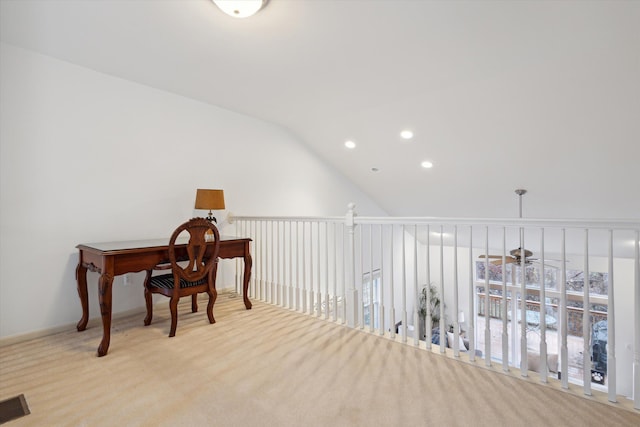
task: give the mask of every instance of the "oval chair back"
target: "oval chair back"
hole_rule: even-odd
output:
[[[177,227],[170,238],[168,249],[168,262],[164,262],[147,271],[145,282],[145,297],[147,312],[144,323],[147,327],[151,322],[153,315],[153,307],[152,294],[160,294],[170,298],[171,326],[169,336],[174,337],[177,325],[177,307],[180,298],[184,296],[192,296],[192,312],[197,312],[197,293],[208,293],[207,315],[210,323],[216,323],[213,314],[213,306],[217,297],[215,285],[219,252],[219,233],[216,226],[204,218],[194,218]],[[172,269],[171,273],[153,276],[153,271],[164,270]]]

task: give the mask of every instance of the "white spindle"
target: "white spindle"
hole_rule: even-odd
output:
[[[277,221],[277,257],[278,255],[276,278],[277,276],[276,299],[275,305],[282,306],[282,288],[283,280],[281,268],[282,264],[284,260],[284,254],[281,242],[281,232],[280,227],[281,221]]]
[[[418,346],[420,337],[419,316],[419,300],[420,302],[418,287],[418,259],[417,257],[418,247],[417,243],[418,237],[417,223],[414,226],[414,257],[413,261],[414,269],[414,319],[414,345]]]
[[[264,236],[265,234],[263,228],[265,221],[260,221],[259,223],[260,255],[260,272],[261,270],[260,279],[260,287],[259,298],[263,301],[265,301],[264,290],[266,279],[266,264],[265,260],[266,252],[266,239]]]
[[[427,234],[426,243],[425,266],[426,285],[425,292],[425,298],[426,314],[424,322],[425,322],[426,342],[426,348],[430,350],[432,342],[432,318],[430,298],[431,298],[431,284],[430,261],[430,225],[427,223],[426,230],[426,236]],[[444,299],[441,299],[441,303],[443,303]]]
[[[374,279],[373,274],[374,270],[373,265],[373,235],[372,230],[373,226],[371,223],[369,226],[369,267],[370,271],[369,282],[369,328],[370,332],[374,332],[374,320],[375,316],[374,303]]]
[[[520,317],[521,333],[520,362],[521,374],[524,378],[528,376],[527,342],[526,328],[527,326],[526,307],[526,262],[524,239],[524,228],[520,228],[520,238],[521,246],[520,244],[521,270],[521,319]],[[513,317],[517,320],[517,315]]]
[[[301,309],[303,313],[307,313],[307,308],[308,294],[307,283],[306,260],[307,243],[306,238],[306,221],[302,221],[302,280]]]
[[[566,232],[563,227],[561,237],[561,261],[560,306],[561,326],[560,324],[561,346],[561,350],[560,354],[561,358],[561,369],[560,367],[562,389],[568,389],[568,328],[568,316],[567,303],[566,282],[567,278],[566,271]]]
[[[357,306],[358,294],[355,277],[355,238],[354,234],[355,228],[355,206],[352,202],[348,207],[348,211],[345,220],[345,225],[347,229],[348,240],[347,244],[348,248],[348,255],[344,258],[347,260],[346,265],[348,271],[347,276],[349,277],[348,290],[343,301],[343,304],[349,304],[346,311],[347,315],[347,325],[351,327],[355,327],[357,320]]]
[[[446,349],[446,341],[447,337],[446,332],[444,303],[445,299],[444,288],[444,247],[443,240],[444,236],[443,227],[441,224],[440,229],[440,237],[439,241],[440,247],[440,294],[441,298],[440,311],[440,353],[445,353]]]
[[[608,265],[608,291],[607,326],[607,362],[608,400],[611,402],[617,402],[616,393],[616,372],[615,331],[616,331],[615,324],[614,284],[613,241],[613,230],[609,230],[609,242]]]
[[[634,409],[640,409],[640,231],[636,229],[635,238],[635,258],[634,277],[635,281],[634,292],[634,344],[633,379],[633,389]]]
[[[289,309],[293,308],[293,288],[295,281],[293,277],[293,221],[289,221],[289,286],[287,286],[287,306]]]
[[[589,296],[590,290],[589,248],[589,230],[585,228],[584,241],[584,272],[583,295],[583,381],[583,389],[585,395],[591,395],[591,371],[590,348],[591,317],[590,314],[590,300]]]
[[[509,370],[509,346],[508,323],[508,317],[507,282],[506,278],[507,274],[506,253],[506,227],[502,227],[502,264],[501,268],[502,272],[502,308],[501,312],[502,324],[502,363],[503,371],[508,372]],[[515,313],[514,308],[511,313]]]
[[[402,252],[401,250],[402,257],[401,261],[402,273],[402,323],[403,329],[402,340],[405,344],[407,341],[408,328],[407,319],[407,314],[406,275],[406,259],[405,236],[405,227],[403,224],[401,229],[402,233]]]
[[[322,314],[322,293],[321,270],[321,234],[321,223],[322,222],[318,221],[317,228],[317,267],[316,265],[317,273],[317,295],[316,302],[317,306],[316,313],[319,318]]]
[[[475,313],[474,270],[473,247],[473,226],[469,226],[469,284],[468,288],[469,306],[469,310],[467,320],[467,336],[469,343],[469,360],[473,362],[475,359]]]
[[[251,292],[253,298],[259,299],[259,294],[260,266],[259,261],[260,245],[261,243],[258,234],[259,227],[258,226],[258,220],[252,221],[253,243],[254,254],[253,259],[253,264],[254,274],[252,275]]]
[[[540,289],[540,311],[539,315],[540,335],[540,379],[544,384],[548,381],[547,347],[546,336],[546,296],[545,273],[544,240],[544,228],[541,228],[540,252],[541,256],[540,260],[541,264]]]
[[[324,315],[325,319],[329,319],[330,302],[329,289],[329,222],[325,222],[325,291],[324,302],[325,306]]]
[[[334,221],[333,226],[333,320],[334,322],[338,320],[338,236],[337,231],[338,225]]]
[[[396,319],[395,316],[395,291],[394,268],[394,225],[392,224],[390,228],[391,232],[390,239],[390,300],[390,334],[391,338],[395,338],[396,335],[395,330]]]
[[[489,367],[491,364],[491,343],[490,320],[490,294],[489,271],[489,228],[488,225],[485,229],[485,301],[484,305],[485,327],[485,365]]]
[[[347,251],[346,248],[346,242],[347,236],[346,231],[346,227],[343,223],[341,226],[342,230],[342,293],[341,291],[342,299],[342,324],[347,323],[347,306],[346,302],[347,298],[347,293],[346,284],[347,282],[346,277],[347,271],[347,267],[345,263]]]
[[[304,230],[304,221],[296,221],[295,230],[296,248],[295,263],[296,275],[295,302],[295,311],[301,311],[302,303],[301,297],[303,290],[304,273],[303,268],[304,258],[303,260],[304,246],[304,239],[300,232],[300,228],[301,222]]]
[[[234,291],[238,294],[239,276],[239,258],[235,258],[234,262],[235,266],[234,283]],[[241,231],[241,221],[235,221],[234,228],[234,232],[236,236],[240,236],[243,235]]]
[[[277,256],[276,249],[276,235],[275,231],[276,225],[276,221],[271,221],[271,295],[269,295],[269,301],[272,305],[275,301],[276,302],[274,297],[277,295],[276,290],[276,280],[277,282],[276,273],[276,260]]]
[[[460,342],[459,336],[460,328],[458,316],[459,309],[458,292],[458,255],[458,231],[457,226],[454,226],[454,238],[453,271],[454,275],[453,304],[453,318],[454,332],[453,330],[454,337],[453,342],[454,356],[459,358],[460,354],[459,342]]]
[[[380,284],[379,293],[380,297],[379,310],[379,331],[380,335],[384,335],[385,329],[385,317],[384,315],[385,307],[384,303],[385,299],[384,276],[384,257],[383,230],[383,226],[381,223],[379,227],[380,237],[379,253],[380,257]]]

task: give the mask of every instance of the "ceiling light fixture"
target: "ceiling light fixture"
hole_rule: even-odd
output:
[[[352,140],[347,140],[344,144],[346,148],[350,149],[354,149],[356,146],[355,142],[351,141]]]
[[[403,130],[400,134],[401,137],[406,140],[413,138],[413,132],[409,130]]]
[[[426,169],[432,168],[433,167],[433,163],[429,161],[423,161],[421,164],[422,167]]]
[[[225,13],[235,18],[246,18],[251,16],[263,9],[269,0],[212,0],[216,5],[219,8]]]

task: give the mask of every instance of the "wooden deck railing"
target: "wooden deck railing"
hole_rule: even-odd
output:
[[[583,336],[584,309],[577,307],[567,307],[568,326],[567,333],[572,336],[581,337]],[[503,300],[501,296],[493,295],[489,295],[489,318],[502,319],[502,310]],[[607,320],[607,312],[596,310],[590,310],[589,315],[591,320],[589,327],[591,329],[598,321]],[[556,319],[557,323],[552,325],[546,325],[550,329],[557,329],[558,319],[558,304],[545,304],[545,308],[548,316],[550,311],[552,316]],[[486,301],[484,292],[477,292],[477,308],[478,316],[485,316],[485,309]],[[526,300],[526,310],[540,313],[541,302]],[[507,303],[511,304],[511,298],[507,296]]]

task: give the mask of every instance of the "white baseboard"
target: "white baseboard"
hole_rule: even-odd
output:
[[[28,341],[76,329],[77,323],[72,323],[22,334],[5,337],[0,337],[0,347],[8,346],[14,344]],[[146,306],[142,306],[116,313],[112,313],[112,322],[117,319],[139,314],[146,314]],[[87,327],[98,327],[102,325],[102,321],[100,315],[89,319]],[[153,307],[168,307],[169,303],[169,298],[162,298],[159,302],[155,303]],[[234,287],[218,289],[218,294],[230,294],[236,292]]]

